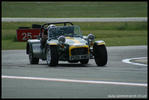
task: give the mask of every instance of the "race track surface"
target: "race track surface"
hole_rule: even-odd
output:
[[[2,50],[2,94],[1,92],[2,98],[147,98],[147,66],[136,65],[129,63],[125,63],[121,61],[124,59],[144,57],[147,57],[147,46],[122,46],[118,47],[107,47],[108,53],[108,62],[106,66],[102,67],[97,67],[93,59],[88,62],[90,63],[86,65],[82,65],[78,63],[59,62],[59,65],[55,67],[48,67],[45,61],[40,60],[39,65],[30,65],[29,62],[28,56],[24,50]]]

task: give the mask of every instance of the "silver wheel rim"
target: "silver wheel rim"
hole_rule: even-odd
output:
[[[51,60],[51,54],[50,49],[48,49],[47,54],[47,64],[50,64]]]

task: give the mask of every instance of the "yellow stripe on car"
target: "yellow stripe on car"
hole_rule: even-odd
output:
[[[105,45],[105,42],[102,40],[98,41],[96,41],[97,45]]]
[[[79,43],[80,45],[80,41],[75,39],[71,37],[66,37],[66,39],[69,39],[76,43]]]
[[[50,45],[57,45],[57,43],[47,43]]]
[[[97,45],[105,45],[105,42],[100,42],[102,43],[98,43]]]

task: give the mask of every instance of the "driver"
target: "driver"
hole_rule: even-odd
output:
[[[48,36],[47,32],[49,29],[50,28],[55,28],[57,26],[52,24],[48,26],[46,30],[45,28],[44,31],[42,35],[41,41],[41,45],[43,45],[40,47],[44,47],[45,44],[48,37],[47,34]]]
[[[53,24],[52,24],[48,26],[47,29],[51,28],[55,28],[57,26]]]

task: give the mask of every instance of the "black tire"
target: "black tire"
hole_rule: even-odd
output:
[[[89,60],[90,59],[83,59],[85,60],[80,60],[80,63],[83,64],[88,64]]]
[[[39,58],[35,58],[33,57],[33,53],[30,47],[29,52],[29,58],[30,64],[38,64],[39,62]]]
[[[48,66],[56,66],[58,63],[58,54],[57,47],[55,46],[50,46],[52,47],[47,47],[46,55],[46,59]]]
[[[104,45],[94,45],[93,48],[93,50],[95,61],[98,67],[99,66],[103,66],[107,64],[107,58],[108,60],[106,46]]]

